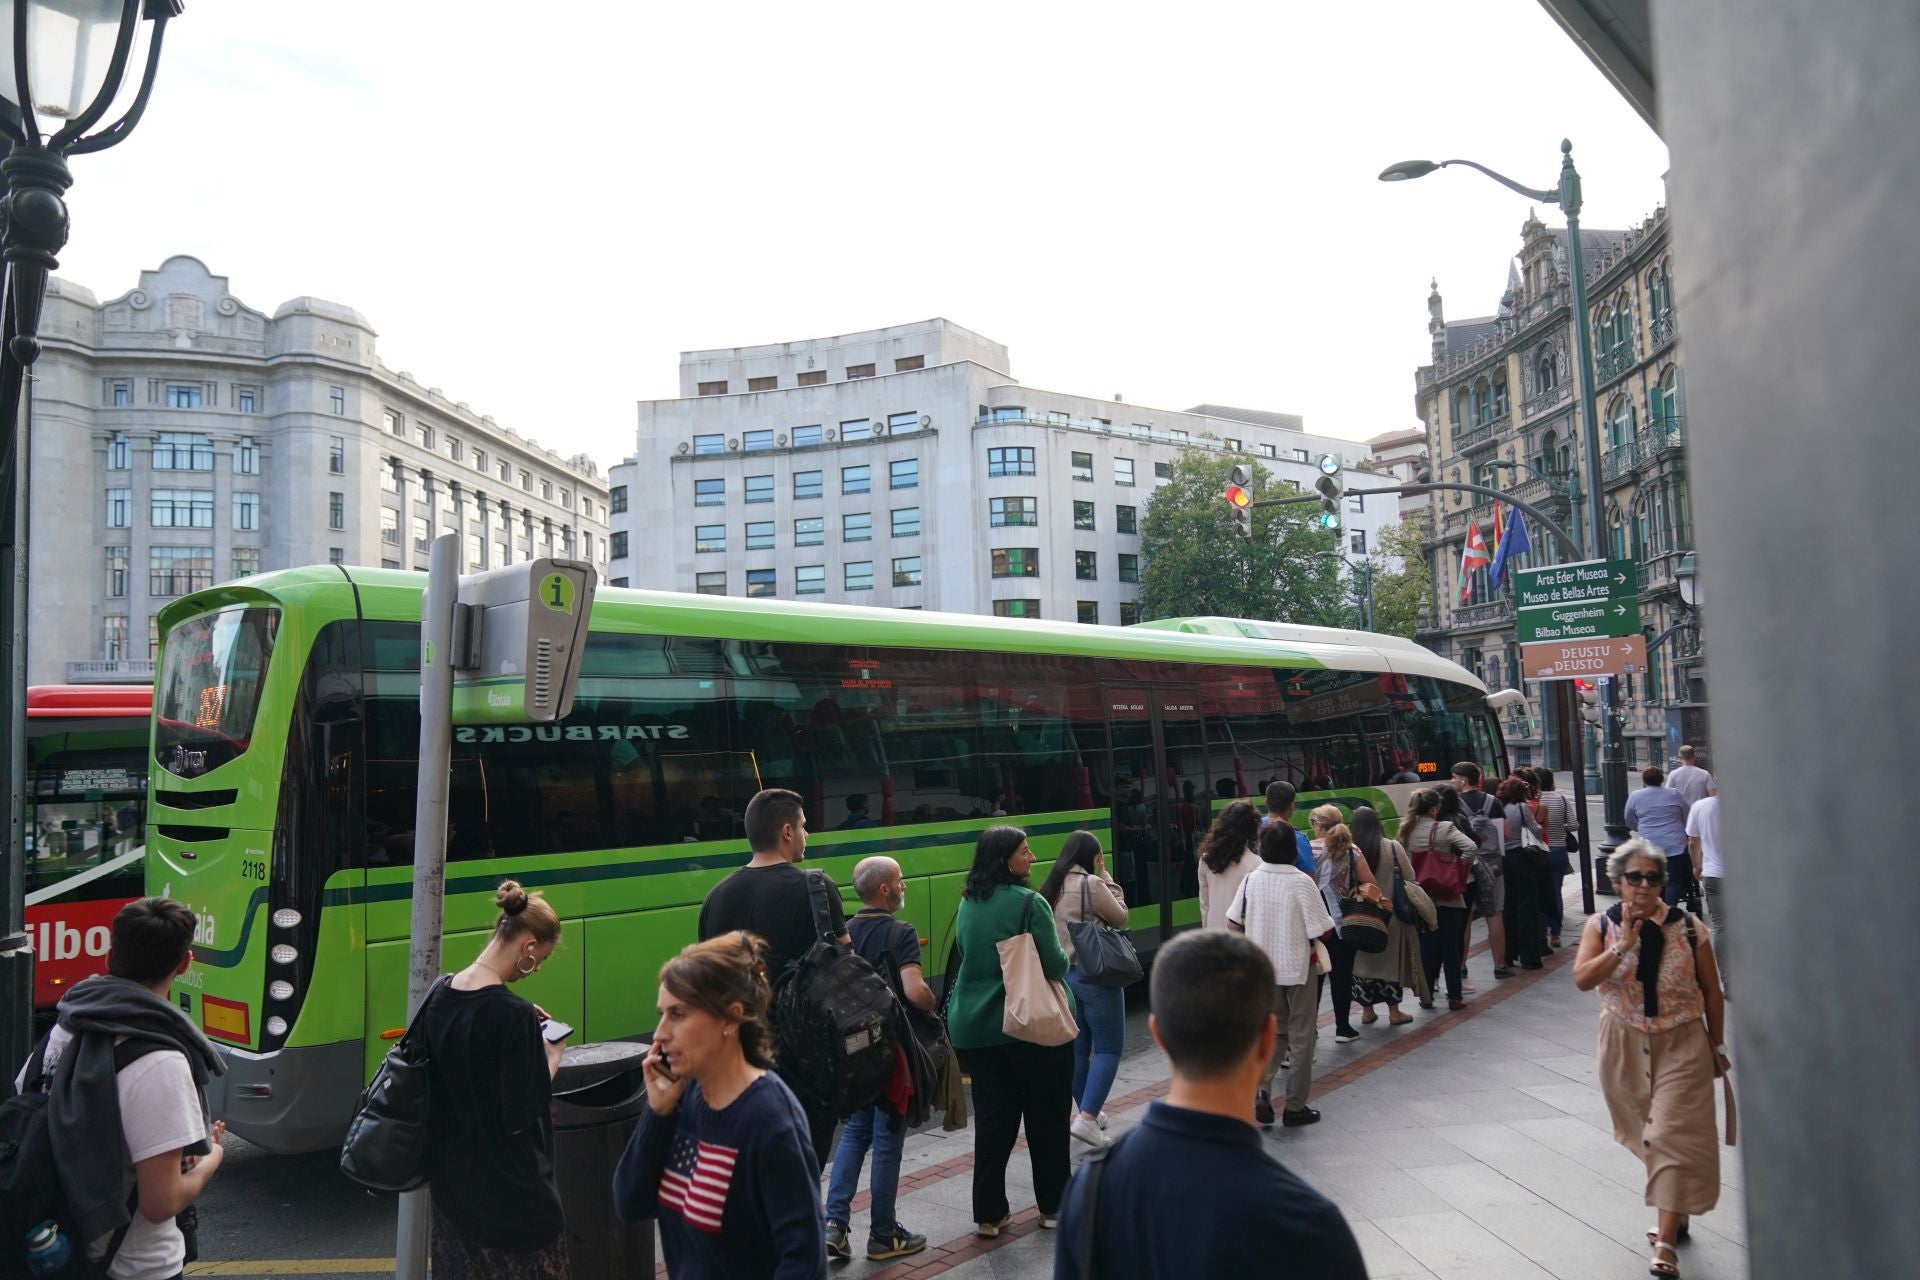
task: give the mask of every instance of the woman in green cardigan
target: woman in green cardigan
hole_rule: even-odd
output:
[[[959,958],[947,1013],[950,1040],[972,1079],[976,1137],[972,1198],[978,1236],[997,1237],[1011,1221],[1004,1174],[1024,1119],[1042,1228],[1054,1228],[1069,1173],[1069,1129],[1073,1064],[1071,1043],[1049,1048],[1012,1039],[1002,1032],[1005,995],[997,943],[1018,934],[1028,899],[1033,899],[1028,926],[1047,979],[1060,980],[1070,967],[1046,899],[1030,890],[1028,876],[1034,859],[1023,830],[1001,824],[981,833],[955,922]]]

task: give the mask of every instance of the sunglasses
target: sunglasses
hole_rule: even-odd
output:
[[[1651,870],[1646,871],[1630,870],[1622,873],[1621,879],[1627,884],[1637,887],[1646,886],[1659,887],[1666,882],[1667,877],[1665,871]]]

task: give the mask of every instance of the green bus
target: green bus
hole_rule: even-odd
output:
[[[567,924],[563,946],[524,989],[590,1041],[643,1037],[652,1030],[656,967],[692,939],[703,894],[747,856],[740,819],[758,788],[790,787],[807,800],[811,859],[845,888],[858,858],[883,851],[899,859],[911,884],[908,911],[938,976],[977,833],[999,821],[1022,825],[1044,863],[1076,828],[1097,832],[1127,893],[1135,941],[1147,949],[1197,919],[1194,850],[1216,807],[1284,778],[1311,800],[1376,806],[1391,822],[1412,786],[1465,757],[1504,771],[1504,748],[1482,684],[1465,670],[1402,639],[1216,618],[1118,628],[603,588],[595,599],[573,713],[556,725],[456,727],[450,778],[444,953],[451,968],[478,950],[493,919],[492,890],[508,875],[545,892]],[[162,612],[149,795],[148,890],[184,900],[199,918],[193,962],[172,995],[228,1058],[212,1102],[234,1132],[274,1152],[308,1151],[338,1144],[358,1091],[404,1023],[418,730],[421,574],[325,566],[270,573],[190,594]]]

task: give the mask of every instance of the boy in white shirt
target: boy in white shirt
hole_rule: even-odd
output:
[[[1291,1049],[1291,1068],[1282,1123],[1291,1128],[1320,1120],[1320,1113],[1306,1105],[1311,1084],[1316,1031],[1317,995],[1311,961],[1314,941],[1334,927],[1315,879],[1297,868],[1298,846],[1292,826],[1276,823],[1261,831],[1258,850],[1262,862],[1242,882],[1227,913],[1228,929],[1245,934],[1266,952],[1275,970],[1274,1009],[1280,1032],[1273,1073],[1256,1097],[1256,1119],[1267,1127],[1275,1120],[1270,1094],[1277,1085],[1284,1053]]]

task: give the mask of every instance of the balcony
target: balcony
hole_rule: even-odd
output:
[[[110,659],[103,660],[69,661],[66,666],[68,684],[127,683],[152,683],[155,665],[153,659]]]
[[[1602,457],[1602,479],[1609,484],[1629,479],[1640,458],[1640,442],[1636,439],[1615,444],[1607,448]]]
[[[1658,350],[1672,343],[1677,337],[1677,323],[1674,311],[1670,310],[1653,319],[1650,326],[1651,346],[1653,350]]]
[[[1571,395],[1570,383],[1563,382],[1557,386],[1532,396],[1523,402],[1522,409],[1523,417],[1529,419],[1540,415],[1569,400]]]
[[[1451,611],[1451,628],[1457,630],[1477,629],[1499,626],[1513,621],[1513,610],[1509,601],[1502,599],[1478,605],[1457,606]]]
[[[1454,453],[1462,453],[1469,449],[1492,440],[1498,419],[1496,419],[1484,422],[1455,426],[1452,435],[1452,445]]]
[[[1666,459],[1679,457],[1685,450],[1685,438],[1683,421],[1677,416],[1656,420],[1636,440],[1637,458],[1636,467],[1646,468]]]
[[[1637,366],[1638,362],[1630,342],[1609,349],[1596,351],[1594,357],[1596,386],[1603,386],[1631,372]]]

